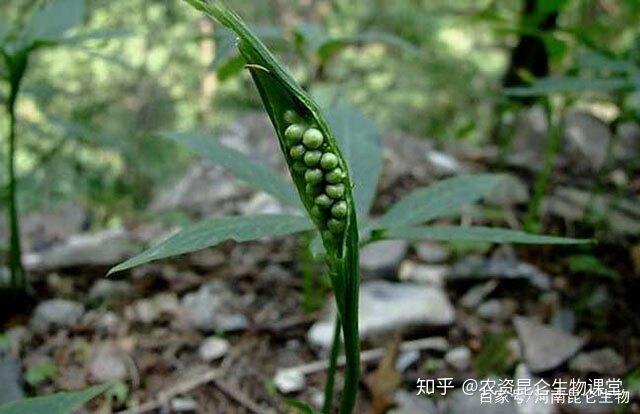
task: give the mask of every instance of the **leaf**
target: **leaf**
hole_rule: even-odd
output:
[[[210,138],[196,133],[164,133],[163,136],[186,147],[196,154],[207,158],[227,169],[244,182],[254,188],[266,192],[286,204],[297,207],[301,207],[299,198],[290,185],[284,181],[278,173],[265,165],[251,159],[238,151],[222,145]]]
[[[381,232],[382,238],[387,239],[420,240],[426,240],[450,242],[483,242],[502,243],[525,244],[558,244],[562,245],[591,243],[593,240],[557,237],[531,234],[520,231],[507,229],[483,227],[468,227],[439,226],[435,227],[404,227],[392,228]]]
[[[613,58],[597,52],[588,52],[579,57],[577,64],[581,69],[589,69],[609,72],[612,73],[632,73],[637,72],[640,68],[631,61],[619,58]]]
[[[42,42],[48,43],[60,41],[68,30],[82,22],[85,12],[85,5],[84,0],[52,0],[34,13],[24,26],[20,37],[26,45]]]
[[[372,30],[350,36],[329,38],[318,43],[316,51],[321,60],[325,61],[343,48],[353,45],[361,45],[369,43],[381,43],[398,49],[407,53],[417,53],[417,48],[413,45],[400,37],[388,32]]]
[[[593,78],[559,77],[549,77],[536,80],[531,86],[523,87],[503,88],[503,92],[508,96],[522,97],[539,96],[555,93],[577,93],[589,91],[606,92],[613,92],[633,88],[634,84],[632,80],[624,78]]]
[[[285,399],[284,401],[286,405],[295,410],[296,413],[303,414],[319,414],[319,411],[315,410],[312,406],[300,400],[294,399]]]
[[[361,225],[368,219],[367,215],[369,211],[375,195],[379,178],[383,167],[381,142],[382,136],[377,126],[356,108],[343,104],[326,112],[327,119],[339,142],[343,153],[350,167],[354,184],[354,195],[358,219]]]
[[[154,261],[195,251],[214,246],[222,242],[230,240],[241,242],[263,238],[281,236],[312,229],[313,225],[307,217],[288,215],[257,215],[253,216],[238,216],[209,219],[186,227],[167,239],[161,242],[140,254],[112,268],[107,274],[111,274]]]
[[[575,274],[578,273],[582,273],[605,277],[617,280],[621,277],[615,270],[605,265],[595,256],[587,254],[583,255],[574,255],[568,258],[568,264],[570,272]]]
[[[0,406],[0,414],[69,414],[83,406],[87,402],[110,388],[112,384],[103,384],[75,392],[65,392],[11,402],[4,405]]]
[[[465,205],[475,202],[488,193],[498,182],[502,177],[498,175],[483,174],[485,175],[461,176],[448,179],[436,183],[426,188],[418,189],[394,205],[376,224],[376,228],[401,227],[411,224],[423,223],[437,218],[448,217],[458,214],[461,208]]]
[[[58,371],[57,366],[50,361],[45,361],[41,363],[33,366],[28,369],[25,375],[25,380],[31,387],[36,387],[53,378],[57,375]]]

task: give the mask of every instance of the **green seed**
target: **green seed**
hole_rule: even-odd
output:
[[[320,191],[321,190],[319,186],[317,185],[307,183],[305,187],[305,193],[309,196],[315,197]]]
[[[336,184],[342,182],[345,177],[345,175],[341,168],[336,168],[330,172],[326,174],[326,181],[331,184]]]
[[[314,167],[318,165],[323,154],[319,151],[314,151],[316,150],[312,151],[309,151],[305,153],[304,157],[304,161],[307,166]]]
[[[333,200],[329,198],[326,194],[321,194],[315,198],[315,204],[320,207],[324,208],[328,208],[333,204]]]
[[[298,161],[293,164],[292,169],[297,173],[302,174],[306,172],[307,168],[302,162]]]
[[[347,215],[348,209],[347,203],[344,201],[340,201],[333,205],[333,206],[331,210],[331,214],[336,218],[343,218]]]
[[[302,145],[296,145],[290,149],[290,155],[294,160],[298,160],[302,159],[305,154],[306,150],[306,148]]]
[[[334,199],[339,199],[343,197],[345,192],[345,188],[344,184],[336,184],[332,185],[327,185],[325,191],[328,196]]]
[[[318,219],[320,219],[324,217],[324,213],[322,211],[319,206],[316,205],[312,207],[310,212],[312,216]]]
[[[302,121],[302,119],[295,111],[291,110],[286,110],[283,116],[283,117],[285,121],[289,124],[293,124],[298,123]]]
[[[338,158],[335,154],[331,153],[325,153],[324,155],[323,153],[320,163],[322,168],[326,170],[331,170],[338,166]]]
[[[307,183],[314,184],[318,184],[322,182],[323,176],[322,171],[318,169],[308,169],[305,173],[305,180]]]
[[[332,218],[327,222],[327,226],[330,231],[335,234],[343,232],[345,227],[345,222],[343,221]]]
[[[322,132],[314,128],[309,128],[304,134],[302,139],[304,145],[308,148],[312,149],[316,149],[320,147],[323,143],[324,139]]]
[[[302,139],[305,129],[304,125],[298,124],[293,124],[288,127],[285,131],[285,137],[288,143],[293,144],[298,143]]]

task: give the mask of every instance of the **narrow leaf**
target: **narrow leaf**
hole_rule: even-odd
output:
[[[420,240],[428,240],[448,242],[481,242],[502,243],[525,244],[581,244],[593,242],[592,240],[557,237],[531,234],[520,231],[500,228],[478,227],[457,227],[439,226],[437,227],[405,227],[391,228],[382,232],[382,238],[389,239]]]
[[[110,274],[129,269],[150,262],[195,251],[214,246],[225,241],[231,240],[242,242],[268,237],[282,236],[312,229],[313,225],[306,217],[289,215],[256,215],[254,216],[244,216],[228,217],[211,219],[188,226],[174,235],[136,256],[116,266],[109,271]]]
[[[503,91],[508,96],[524,97],[535,96],[541,96],[554,93],[578,93],[590,91],[603,92],[613,92],[633,88],[634,84],[632,80],[624,78],[589,78],[567,77],[550,77],[539,79],[530,86],[524,87],[505,88]]]
[[[278,173],[265,165],[250,158],[238,151],[222,145],[211,138],[193,133],[167,133],[162,135],[186,147],[196,154],[203,156],[224,167],[253,188],[266,192],[286,204],[297,207],[301,207],[299,199],[291,185],[284,181]]]
[[[85,11],[85,5],[84,0],[52,0],[42,8],[35,12],[27,22],[24,27],[20,37],[27,45],[38,42],[59,42],[68,30],[82,22]]]
[[[455,177],[438,182],[426,188],[417,190],[394,205],[376,224],[376,228],[402,227],[406,225],[422,223],[438,218],[449,217],[458,214],[463,206],[477,201],[489,192],[498,182],[502,177],[498,175],[483,174],[479,175]]]
[[[379,178],[383,167],[381,142],[382,138],[379,128],[360,111],[352,106],[341,105],[327,112],[327,119],[339,142],[343,153],[350,167],[354,184],[354,195],[358,219],[361,225],[366,222],[368,213],[375,195]]]
[[[15,401],[0,406],[0,414],[69,414],[80,408],[87,402],[110,388],[112,384],[103,384],[75,392],[66,392]]]

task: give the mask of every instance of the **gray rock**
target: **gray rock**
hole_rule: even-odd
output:
[[[517,303],[510,299],[491,299],[478,306],[476,313],[483,319],[491,321],[502,321],[509,320],[517,310]]]
[[[481,394],[479,391],[469,395],[458,389],[454,391],[446,401],[446,408],[444,412],[448,414],[515,414],[517,411],[512,399],[503,404],[489,403],[481,401]]]
[[[401,281],[407,281],[431,285],[439,287],[443,287],[444,285],[446,276],[450,270],[449,266],[443,265],[422,265],[409,260],[404,260],[400,266],[398,276]]]
[[[52,299],[40,303],[36,308],[30,323],[34,330],[41,332],[47,331],[51,328],[70,328],[77,324],[84,312],[84,306],[79,303],[67,300],[59,299]]]
[[[71,203],[58,206],[49,206],[41,211],[36,211],[25,214],[21,219],[21,227],[22,241],[27,252],[44,250],[58,243],[63,242],[70,234],[77,234],[85,230],[89,224],[87,212],[77,203]]]
[[[229,343],[226,339],[213,336],[206,339],[202,342],[199,348],[198,352],[201,359],[207,362],[214,361],[221,358],[226,355],[230,347]]]
[[[303,373],[299,370],[294,368],[288,369],[282,369],[277,371],[274,378],[274,382],[279,392],[285,394],[289,394],[301,391],[305,388],[306,384],[306,379]]]
[[[571,309],[567,308],[559,308],[553,315],[551,321],[551,325],[568,333],[572,333],[575,329],[576,321],[575,313]]]
[[[433,400],[424,396],[418,396],[414,393],[410,393],[401,389],[394,394],[394,401],[396,406],[387,413],[392,414],[436,414],[439,412]]]
[[[527,280],[533,285],[543,290],[549,289],[551,285],[551,280],[550,276],[531,264],[518,261],[514,259],[494,257],[490,258],[476,257],[472,256],[461,260],[454,265],[449,275],[449,280],[488,279],[496,278],[499,279],[518,279]]]
[[[622,161],[632,161],[640,152],[640,124],[633,122],[624,122],[619,125],[617,131],[617,141],[614,146],[613,152],[615,159]]]
[[[565,147],[570,158],[577,163],[583,164],[593,171],[597,171],[604,165],[607,156],[607,152],[612,136],[608,126],[603,122],[594,116],[590,114],[582,112],[573,112],[566,115],[564,121],[564,130]]]
[[[197,329],[206,332],[222,332],[235,331],[245,329],[248,323],[244,315],[233,311],[237,300],[235,296],[228,288],[224,282],[214,281],[204,285],[197,291],[185,295],[181,301],[181,305],[189,323]]]
[[[193,399],[188,397],[176,397],[171,400],[170,404],[172,412],[180,413],[185,412],[196,412],[198,408],[197,402]]]
[[[129,320],[150,324],[155,322],[163,315],[169,315],[173,317],[181,315],[182,311],[176,295],[173,293],[161,293],[151,298],[138,300],[126,309],[125,314]]]
[[[0,385],[0,405],[23,398],[24,394],[21,385],[21,370],[19,362],[16,358],[9,356],[0,356]]]
[[[520,179],[512,175],[507,175],[497,183],[484,198],[488,203],[495,205],[506,207],[510,207],[519,204],[527,203],[529,199],[529,190],[526,184]]]
[[[89,372],[95,382],[107,382],[124,380],[128,374],[127,362],[121,352],[111,347],[106,346],[102,346],[94,352],[89,362]]]
[[[459,346],[448,351],[445,355],[444,359],[447,364],[459,371],[466,371],[470,368],[471,364],[471,352],[469,348],[465,346]]]
[[[39,253],[30,253],[25,255],[25,268],[34,271],[43,271],[82,266],[110,266],[118,263],[138,252],[139,248],[124,229],[120,228],[92,233],[74,235],[68,238],[64,243],[57,245],[50,249]]]
[[[295,212],[294,209],[289,208],[270,195],[261,192],[255,194],[245,203],[244,203],[239,207],[243,215],[268,214],[281,214]]]
[[[432,149],[431,141],[402,133],[399,134],[387,134],[384,138],[383,156],[385,161],[385,167],[381,182],[381,188],[393,188],[401,179],[410,178],[417,179],[421,181],[425,181],[432,177],[428,168],[424,168],[427,159],[427,155]]]
[[[117,281],[109,279],[99,279],[94,283],[89,292],[89,299],[95,300],[98,299],[108,300],[115,299],[121,299],[130,297],[133,293],[131,284],[125,281]]]
[[[364,282],[360,291],[359,315],[360,333],[361,338],[368,338],[400,329],[412,327],[422,327],[445,326],[453,324],[455,316],[454,309],[445,293],[440,289],[431,286],[406,283],[394,283],[383,281]],[[335,316],[335,306],[331,306],[327,316],[313,325],[308,333],[308,339],[312,345],[327,349],[331,346],[333,327]]]
[[[566,361],[578,352],[585,342],[582,338],[576,337],[554,328],[550,326],[544,325],[532,319],[524,317],[516,316],[513,320],[514,325],[522,350],[523,357],[529,369],[535,373],[543,372],[557,367]]]
[[[422,242],[415,245],[415,249],[416,253],[420,260],[426,263],[441,263],[445,261],[449,258],[450,254],[450,250],[445,246],[441,244],[433,242]]]
[[[554,405],[550,403],[546,403],[543,401],[537,401],[535,397],[531,398],[526,397],[526,395],[531,395],[535,396],[536,391],[533,385],[537,383],[541,379],[533,376],[529,371],[526,365],[520,364],[516,367],[514,382],[517,384],[529,383],[533,386],[525,388],[523,399],[516,401],[516,409],[518,414],[552,414],[556,411]]]
[[[427,162],[430,170],[434,172],[437,177],[441,177],[463,173],[465,170],[458,160],[449,154],[440,151],[432,150],[427,153]]]
[[[469,309],[473,309],[480,305],[483,300],[497,288],[498,282],[494,280],[490,280],[482,284],[478,285],[471,288],[461,297],[459,302],[462,307]]]
[[[518,113],[515,124],[511,147],[508,157],[509,163],[531,170],[539,170],[542,163],[542,157],[544,153],[544,147],[548,134],[548,126],[544,109],[539,105],[529,108]]]
[[[395,278],[398,267],[405,256],[408,245],[406,241],[398,240],[389,240],[370,244],[363,248],[360,253],[360,264],[363,277],[374,279],[383,278]]]
[[[569,364],[569,368],[574,371],[584,374],[593,373],[598,374],[619,376],[624,374],[626,370],[626,366],[623,358],[614,350],[610,348],[601,349],[589,352],[583,352],[574,357]]]
[[[401,373],[405,372],[408,368],[417,362],[420,358],[420,351],[406,351],[408,352],[403,352],[399,354],[396,360],[395,367],[398,372]]]

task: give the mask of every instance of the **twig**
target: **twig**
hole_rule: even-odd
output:
[[[213,383],[221,392],[241,405],[251,412],[255,414],[264,414],[265,410],[255,402],[249,398],[246,394],[236,390],[231,387],[223,381],[218,379],[213,379]]]

